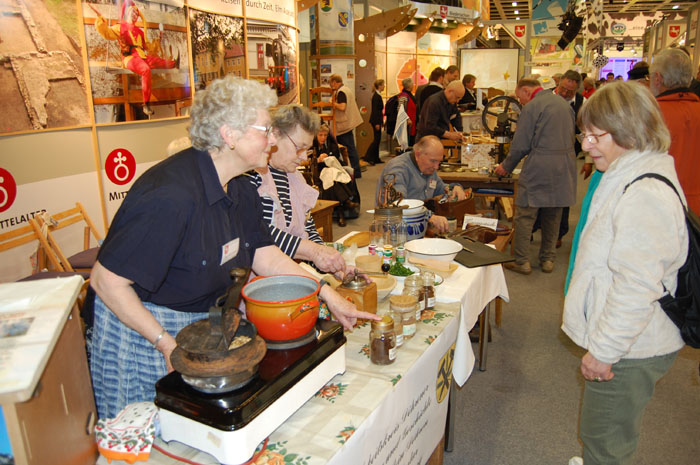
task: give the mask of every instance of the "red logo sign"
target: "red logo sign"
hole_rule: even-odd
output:
[[[444,5],[441,5],[440,8],[440,14],[441,18],[446,18],[448,13],[448,6]]]
[[[133,179],[135,172],[135,160],[132,154],[127,149],[114,149],[108,156],[105,162],[105,171],[107,176],[114,184],[121,185],[127,184]]]
[[[680,34],[681,26],[679,25],[670,25],[669,28],[669,35],[671,38],[675,38],[679,36]]]
[[[516,37],[523,37],[525,34],[525,25],[516,25],[515,28],[515,33]]]
[[[3,212],[9,209],[12,205],[16,197],[17,186],[13,176],[6,170],[0,167],[0,212]]]

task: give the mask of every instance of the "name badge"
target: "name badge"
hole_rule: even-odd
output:
[[[238,254],[239,248],[239,238],[236,238],[222,246],[222,256],[221,260],[220,265],[222,265],[227,262],[233,258]]]
[[[435,189],[437,184],[436,180],[435,179],[431,179],[429,183],[429,188],[431,189]]]

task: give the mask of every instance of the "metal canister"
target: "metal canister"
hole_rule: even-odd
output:
[[[369,244],[368,247],[368,251],[369,255],[376,255],[377,253],[377,248],[376,244]]]
[[[396,248],[396,262],[402,264],[406,263],[405,262],[405,250],[404,246],[399,246],[397,247]]]

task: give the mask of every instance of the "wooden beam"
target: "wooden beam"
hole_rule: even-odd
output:
[[[297,0],[297,12],[300,12],[309,8],[315,5],[320,1],[318,0]]]
[[[427,33],[431,26],[433,22],[434,21],[429,18],[423,18],[421,22],[417,28],[415,30],[418,39],[422,37]]]
[[[387,37],[396,33],[403,29],[411,20],[415,16],[417,9],[411,10],[411,3],[401,7],[370,16],[354,21],[354,30],[355,34],[364,33],[372,33],[387,32]],[[403,24],[403,26],[391,34],[388,31],[396,28],[398,24]]]
[[[473,28],[473,26],[469,24],[458,24],[456,28],[449,30],[450,42],[457,42],[469,33]]]
[[[620,8],[619,12],[622,13],[626,12],[628,10],[638,2],[640,0],[628,0],[626,4],[621,8]]]
[[[503,1],[501,0],[494,0],[494,2],[499,13],[501,19],[504,20],[508,19],[506,16],[506,14],[501,2]]]

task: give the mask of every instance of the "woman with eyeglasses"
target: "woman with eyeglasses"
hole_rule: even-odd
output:
[[[175,336],[186,325],[207,317],[209,309],[231,284],[230,270],[240,267],[250,267],[259,275],[308,274],[275,245],[262,218],[263,212],[258,194],[243,173],[265,166],[277,136],[272,132],[268,108],[277,103],[275,92],[262,84],[230,76],[208,84],[207,90],[198,92],[192,108],[189,132],[193,147],[178,153],[153,166],[137,179],[115,216],[91,274],[91,284],[96,292],[93,334],[90,341],[92,379],[99,417],[114,417],[129,403],[154,400],[154,382],[172,370],[170,355],[176,346]],[[331,308],[344,327],[351,328],[357,316],[364,316],[346,301]],[[335,294],[328,286],[322,286],[320,296],[334,302]]]
[[[309,212],[314,207],[320,192],[307,184],[302,174],[297,170],[307,159],[307,153],[312,147],[314,136],[319,129],[320,119],[318,115],[299,105],[285,105],[277,108],[272,114],[272,130],[277,142],[271,153],[268,165],[250,174],[250,179],[256,188],[262,200],[264,221],[269,225],[273,241],[286,254],[293,258],[312,262],[319,270],[342,276],[346,271],[345,261],[337,250],[325,245],[316,228],[314,221]]]
[[[581,109],[578,118],[582,148],[590,154],[598,171],[591,182],[598,182],[594,190],[590,189],[584,201],[572,251],[573,269],[566,293],[562,330],[578,345],[586,350],[579,367],[585,381],[579,431],[584,445],[583,464],[631,464],[639,438],[642,416],[658,380],[668,372],[684,343],[676,326],[666,315],[657,301],[665,294],[675,292],[677,271],[685,262],[688,249],[688,236],[682,204],[673,189],[663,181],[652,178],[636,179],[646,173],[660,174],[669,180],[686,203],[675,172],[673,158],[667,153],[670,137],[657,103],[648,89],[635,83],[617,82],[605,85],[594,93]],[[569,464],[581,464],[581,457],[574,457]]]

